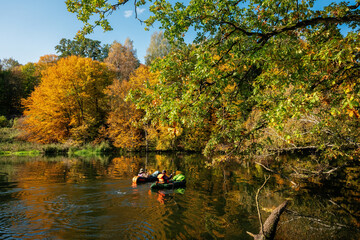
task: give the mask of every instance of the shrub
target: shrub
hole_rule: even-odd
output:
[[[9,123],[6,117],[4,116],[0,116],[0,127],[3,127],[1,128],[6,127],[7,127]]]
[[[48,144],[43,147],[43,152],[44,150],[45,155],[49,155],[66,154],[69,150],[69,146],[65,144]]]

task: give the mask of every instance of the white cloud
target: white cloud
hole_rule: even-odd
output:
[[[141,14],[147,9],[143,8],[138,8],[137,11],[138,14]]]
[[[131,10],[128,10],[124,11],[124,17],[127,18],[131,17],[133,13],[133,11]]]

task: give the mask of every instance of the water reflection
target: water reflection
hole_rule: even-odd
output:
[[[147,156],[135,155],[86,159],[61,157],[51,158],[0,158],[0,239],[20,238],[25,239],[155,239],[252,239],[245,232],[258,232],[258,219],[254,200],[257,189],[262,184],[264,177],[263,169],[246,163],[237,164],[229,166],[206,167],[206,159],[199,155],[153,155]],[[359,194],[353,183],[340,187],[343,182],[331,183],[323,183],[332,186],[320,191],[315,187],[311,187],[296,189],[284,178],[274,175],[262,192],[260,199],[263,217],[269,215],[272,209],[286,199],[292,200],[288,211],[282,217],[276,239],[359,239]],[[182,171],[187,179],[187,187],[183,189],[154,191],[150,191],[150,183],[132,185],[131,179],[142,167],[152,171],[166,169],[170,172]],[[345,181],[350,181],[345,173]]]

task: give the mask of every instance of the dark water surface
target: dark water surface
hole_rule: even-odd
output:
[[[263,169],[247,163],[225,166],[210,167],[201,155],[179,155],[121,156],[115,158],[99,157],[88,159],[61,157],[52,158],[16,157],[0,157],[0,239],[246,239],[252,239],[245,231],[258,232],[259,226],[255,202],[256,191],[264,181]],[[260,200],[263,218],[267,217],[272,210],[286,199],[290,200],[289,211],[283,214],[278,229],[276,239],[360,239],[359,194],[353,186],[360,180],[345,178],[344,182],[332,183],[320,191],[318,186],[295,188],[286,180],[277,175],[273,175],[261,193]],[[150,183],[139,185],[133,185],[131,180],[141,167],[145,167],[150,171],[166,169],[170,172],[182,171],[188,180],[186,189],[169,190],[154,192],[150,190]],[[359,174],[357,167],[354,174]]]

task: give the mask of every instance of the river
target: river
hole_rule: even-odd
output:
[[[260,166],[244,162],[230,165],[211,165],[202,155],[177,153],[170,155],[131,155],[112,157],[93,157],[89,158],[69,157],[0,157],[0,239],[181,239],[252,239],[245,231],[256,233],[260,230],[255,201],[256,190],[263,184],[266,173]],[[273,209],[285,200],[290,200],[289,211],[282,215],[277,232],[276,239],[305,239],[309,240],[352,239],[360,239],[359,223],[360,196],[353,183],[348,184],[343,181],[331,184],[294,187],[288,180],[273,174],[269,181],[261,192],[259,198],[263,220],[267,217]],[[132,177],[143,167],[151,171],[166,169],[170,172],[180,171],[187,177],[187,187],[182,189],[150,191],[150,183],[132,185]]]

